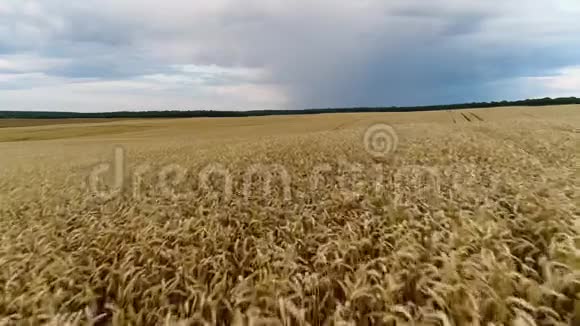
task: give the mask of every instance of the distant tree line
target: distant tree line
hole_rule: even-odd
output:
[[[95,113],[65,112],[31,111],[0,111],[0,119],[8,119],[12,118],[25,119],[48,119],[89,118],[176,118],[199,117],[241,117],[283,115],[308,114],[339,113],[384,112],[403,112],[426,111],[454,110],[458,109],[479,108],[514,106],[540,106],[574,104],[580,104],[580,98],[573,97],[559,98],[553,99],[548,97],[539,99],[529,99],[517,101],[485,102],[477,102],[460,104],[404,107],[362,107],[340,108],[324,108],[293,110],[268,110],[234,111],[197,110],[193,111],[183,110],[159,111],[127,111]]]

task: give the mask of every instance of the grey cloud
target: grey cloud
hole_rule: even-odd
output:
[[[69,64],[45,71],[48,74],[70,78],[128,79],[145,75],[178,73],[171,68],[177,65],[215,65],[232,68],[246,67],[267,70],[269,74],[253,79],[250,83],[274,85],[286,94],[290,108],[333,106],[384,105],[408,105],[497,99],[510,94],[500,86],[502,81],[528,76],[554,75],[562,67],[580,65],[580,26],[571,10],[580,6],[568,0],[556,0],[569,9],[552,9],[539,0],[481,1],[438,0],[434,1],[402,0],[386,2],[375,0],[339,2],[327,0],[315,1],[269,1],[251,0],[243,2],[220,0],[208,4],[174,0],[81,1],[46,0],[38,3],[38,14],[0,15],[6,27],[0,27],[0,52],[33,51],[42,55],[69,59]],[[221,78],[207,77],[201,81],[214,86],[250,82],[242,78]],[[6,30],[14,30],[18,43],[8,37]]]

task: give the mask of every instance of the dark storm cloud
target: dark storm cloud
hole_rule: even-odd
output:
[[[302,94],[304,103],[312,103],[316,106],[346,106],[405,105],[450,103],[480,100],[495,100],[507,95],[504,91],[492,88],[493,82],[521,77],[553,75],[557,73],[559,68],[579,63],[580,51],[576,48],[562,48],[555,53],[550,47],[516,46],[491,51],[469,44],[448,46],[441,38],[416,40],[416,44],[393,50],[390,46],[378,47],[366,59],[364,63],[357,66],[358,71],[345,73],[344,76],[324,78],[314,87],[306,88],[298,86],[294,91],[297,95]],[[320,96],[321,88],[329,97]],[[331,98],[330,94],[338,94]]]
[[[554,2],[514,0],[510,2],[495,0],[485,2],[450,0],[423,1],[413,0],[384,2],[377,0],[343,2],[329,1],[238,1],[221,0],[205,3],[174,0],[163,1],[143,0],[70,2],[58,0],[28,1],[26,7],[14,0],[7,0],[9,5],[0,5],[0,48],[4,54],[31,53],[36,56],[65,59],[66,63],[44,69],[42,73],[59,78],[91,78],[105,80],[129,80],[151,75],[162,81],[195,80],[191,87],[219,87],[246,85],[275,87],[285,96],[283,101],[272,100],[272,105],[291,108],[341,106],[405,105],[487,100],[522,95],[520,91],[505,91],[505,83],[527,77],[555,75],[564,68],[580,64],[580,24],[576,19],[580,6],[574,0],[559,0]],[[180,71],[176,66],[218,66],[224,69],[258,69],[266,73],[244,79],[237,73],[218,74]],[[225,96],[221,87],[218,96]]]

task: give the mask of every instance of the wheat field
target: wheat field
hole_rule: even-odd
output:
[[[580,325],[580,211],[578,199],[580,106],[527,108],[522,107],[411,113],[330,114],[274,117],[129,120],[29,125],[2,123],[0,137],[0,324],[55,325],[216,325]]]

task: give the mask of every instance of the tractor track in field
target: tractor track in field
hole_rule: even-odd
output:
[[[485,121],[483,118],[476,114],[472,112],[470,112],[471,116],[478,120],[482,122]]]
[[[479,115],[475,113],[471,112],[454,112],[450,110],[447,111],[450,116],[450,117],[454,124],[457,124],[462,122],[469,123],[485,122],[485,119]]]
[[[469,116],[462,112],[461,113],[461,114],[466,121],[468,122],[472,122],[471,118],[469,118]]]

